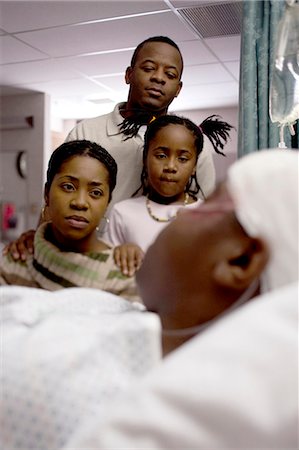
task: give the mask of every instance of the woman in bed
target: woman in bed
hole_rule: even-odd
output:
[[[44,192],[44,198],[50,220],[39,227],[34,239],[34,253],[24,261],[16,261],[8,254],[2,258],[0,269],[0,285],[20,285],[40,288],[52,291],[68,287],[81,287],[98,288],[124,297],[130,300],[138,300],[134,279],[123,275],[114,263],[113,256],[113,249],[97,238],[97,228],[103,218],[116,183],[117,169],[116,162],[105,149],[95,143],[83,140],[64,143],[53,152],[49,162]]]

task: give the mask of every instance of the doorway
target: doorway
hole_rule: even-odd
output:
[[[28,152],[25,150],[1,150],[0,155],[0,242],[5,244],[14,240],[24,231],[28,228],[28,212],[29,204],[27,172],[27,164]]]

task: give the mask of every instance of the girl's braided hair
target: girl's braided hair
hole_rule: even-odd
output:
[[[223,152],[219,150],[219,147],[222,151],[229,137],[229,131],[234,127],[226,122],[219,120],[221,117],[218,115],[211,115],[204,120],[199,126],[199,128],[202,132],[202,133],[206,135],[210,141],[216,153],[226,156]]]
[[[209,139],[216,153],[226,156],[222,151],[229,137],[229,131],[234,127],[226,122],[222,121],[218,115],[212,115],[208,117],[198,126],[188,118],[175,115],[163,115],[154,120],[149,124],[144,137],[143,162],[143,168],[141,176],[141,187],[133,194],[136,195],[142,188],[142,194],[146,195],[149,193],[148,178],[146,163],[149,148],[149,144],[156,135],[160,129],[164,128],[170,124],[181,125],[187,128],[194,135],[194,145],[196,149],[196,161],[203,149],[204,139],[204,134]],[[186,192],[196,199],[200,190],[204,199],[205,197],[204,193],[201,188],[199,182],[195,173],[190,179],[185,189]]]

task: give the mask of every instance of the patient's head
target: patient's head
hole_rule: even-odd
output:
[[[56,244],[67,250],[76,251],[89,251],[93,249],[97,240],[96,229],[104,215],[116,183],[117,167],[116,162],[106,150],[97,144],[84,140],[64,143],[53,152],[50,159],[47,172],[47,180],[45,186],[45,201],[51,221],[52,236]]]
[[[267,262],[268,252],[266,244],[258,239],[253,239],[248,236],[236,219],[233,203],[225,184],[221,184],[216,190],[212,196],[198,208],[192,208],[183,212],[167,227],[163,230],[154,243],[148,250],[140,270],[137,274],[137,279],[143,301],[148,309],[156,312],[160,315],[163,327],[169,329],[192,327],[207,322],[220,314],[237,300],[243,292],[261,272]]]
[[[227,182],[227,186],[235,204],[235,209],[238,219],[248,234],[253,237],[258,236],[265,240],[270,250],[271,256],[268,264],[261,277],[261,288],[263,292],[269,291],[294,281],[298,280],[298,155],[298,151],[277,149],[260,151],[243,158],[234,164],[229,170]]]
[[[263,290],[273,289],[298,279],[298,153],[293,151],[269,150],[249,155],[239,160],[230,168],[226,182],[222,183],[206,201],[196,209],[185,210],[167,227],[163,230],[146,254],[143,264],[137,275],[137,280],[143,301],[148,309],[159,313],[164,329],[172,329],[192,327],[209,321],[223,312],[237,301],[253,282],[261,277]]]

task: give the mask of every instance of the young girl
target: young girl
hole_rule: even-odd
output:
[[[143,157],[143,169],[141,177],[142,189],[142,195],[115,204],[109,213],[109,223],[102,238],[117,247],[115,251],[115,261],[122,271],[131,275],[140,267],[144,253],[160,232],[177,214],[181,208],[196,207],[202,200],[197,200],[197,195],[201,191],[200,180],[197,180],[196,169],[198,157],[203,148],[203,133],[209,138],[216,152],[222,154],[221,150],[229,137],[228,131],[232,128],[229,124],[218,120],[217,116],[210,116],[198,127],[189,119],[173,115],[165,115],[156,119],[149,125],[145,134],[145,139]]]
[[[89,141],[73,141],[63,144],[54,151],[49,162],[44,193],[45,204],[48,208],[50,222],[43,223],[37,230],[34,240],[34,254],[28,257],[26,261],[14,261],[9,254],[3,258],[0,268],[0,285],[9,284],[28,286],[46,289],[51,291],[67,287],[81,287],[98,288],[135,300],[136,294],[134,279],[123,276],[115,265],[113,258],[113,249],[105,243],[97,239],[97,228],[104,215],[116,183],[117,167],[116,162],[106,150],[98,145]]]

